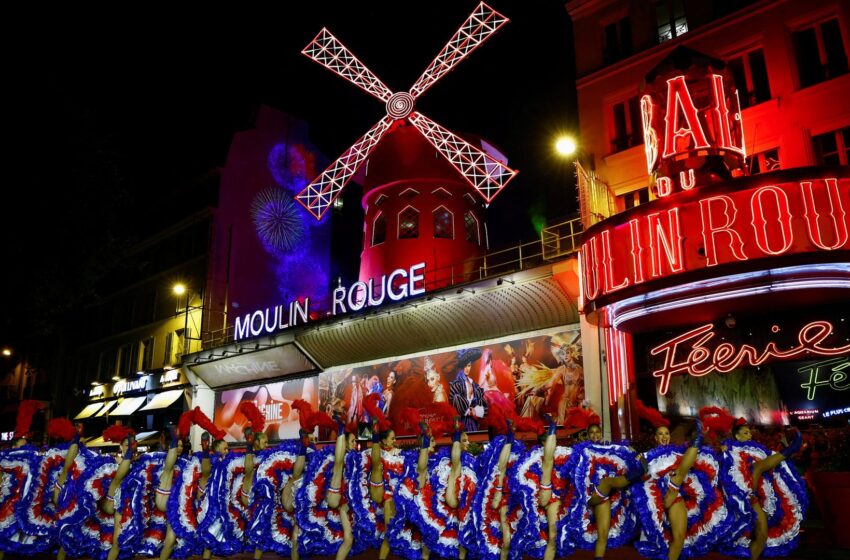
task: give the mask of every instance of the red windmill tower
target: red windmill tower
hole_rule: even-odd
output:
[[[365,211],[364,248],[361,257],[360,280],[365,281],[420,262],[426,262],[426,282],[429,289],[457,280],[466,271],[445,269],[449,265],[483,254],[485,247],[483,207],[491,201],[517,173],[505,165],[503,156],[483,141],[483,149],[473,145],[413,109],[416,99],[507,22],[507,18],[481,2],[408,91],[394,93],[325,28],[302,53],[366,91],[385,103],[387,114],[318,177],[297,195],[296,199],[319,220],[329,208],[366,159],[370,160],[364,182],[363,206]],[[435,159],[435,150],[444,157]]]

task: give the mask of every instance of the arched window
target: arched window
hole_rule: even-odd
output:
[[[400,212],[399,215],[398,238],[400,239],[419,238],[419,212],[411,206],[408,206]]]
[[[468,242],[480,245],[480,232],[477,218],[475,216],[472,212],[467,212],[464,216],[464,222],[466,238]]]
[[[453,217],[452,213],[446,208],[443,205],[433,211],[433,224],[434,238],[452,239],[454,238]]]
[[[386,221],[384,212],[379,212],[373,221],[371,246],[375,246],[386,241]]]

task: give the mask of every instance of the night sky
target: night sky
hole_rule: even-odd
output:
[[[26,328],[19,318],[61,301],[85,298],[92,282],[118,249],[137,238],[174,193],[224,161],[233,132],[250,127],[258,104],[266,104],[307,121],[312,140],[329,159],[335,159],[385,113],[379,101],[299,53],[324,25],[394,91],[407,90],[478,3],[456,0],[420,2],[280,2],[273,5],[218,7],[208,4],[180,10],[114,13],[75,6],[73,13],[30,14],[14,23],[20,40],[7,53],[5,123],[7,170],[2,219],[5,256],[1,342]],[[499,1],[489,4],[512,20],[421,97],[416,109],[457,134],[474,133],[499,146],[520,174],[491,205],[488,217],[492,246],[533,239],[536,227],[547,218],[550,224],[576,210],[571,166],[553,155],[552,142],[559,132],[576,130],[572,27],[561,0]],[[399,5],[418,14],[400,15]]]

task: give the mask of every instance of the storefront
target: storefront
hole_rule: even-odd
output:
[[[630,436],[639,426],[630,413],[635,396],[671,415],[692,416],[705,404],[719,405],[758,424],[823,421],[847,414],[850,398],[847,369],[850,363],[850,168],[795,168],[747,177],[741,112],[723,64],[693,52],[676,51],[648,75],[641,103],[648,170],[654,181],[657,200],[620,213],[587,229],[582,241],[582,309],[603,338],[607,361],[607,392],[613,432]]]
[[[90,436],[101,431],[109,424],[120,421],[136,430],[138,441],[144,445],[154,443],[164,426],[170,423],[176,424],[180,416],[191,402],[191,387],[182,369],[172,369],[137,377],[133,379],[122,379],[109,384],[96,385],[91,388],[88,395],[89,401],[73,419],[85,423],[85,433]],[[108,445],[99,436],[88,440],[87,445],[94,447]]]

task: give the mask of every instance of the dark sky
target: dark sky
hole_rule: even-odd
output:
[[[167,204],[167,194],[213,167],[223,164],[232,133],[249,126],[256,104],[264,103],[304,119],[317,146],[333,160],[384,114],[382,103],[299,53],[324,25],[393,90],[407,90],[478,3],[466,0],[444,0],[423,2],[282,2],[266,5],[197,5],[175,9],[145,5],[146,12],[120,12],[77,6],[70,13],[29,13],[8,21],[5,137],[7,181],[2,206],[3,237],[8,248],[5,297],[38,297],[32,276],[45,284],[51,275],[90,274],[113,240],[123,240],[151,211],[141,201],[153,194]],[[554,135],[576,126],[571,25],[561,0],[503,0],[489,4],[512,20],[421,97],[416,108],[451,131],[476,133],[500,147],[521,175],[494,201],[487,222],[506,236],[529,240],[534,216],[563,217],[576,209],[571,168],[551,154]]]

